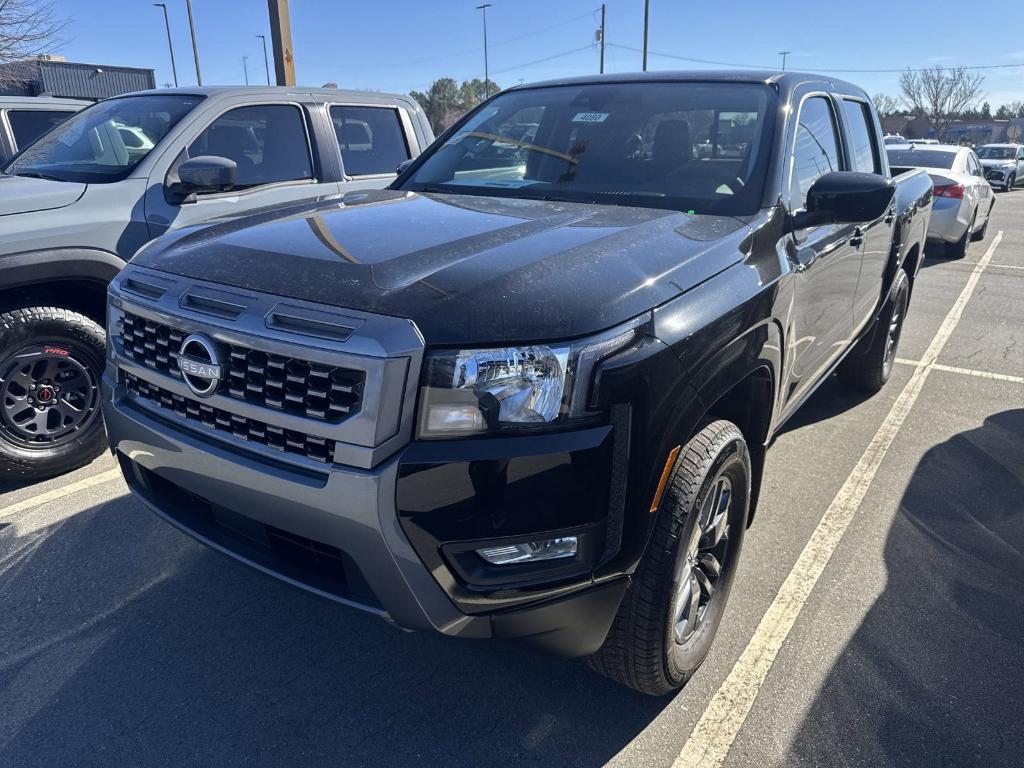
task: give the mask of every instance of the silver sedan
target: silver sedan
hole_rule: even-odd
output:
[[[971,148],[946,145],[887,147],[889,163],[894,175],[913,168],[922,168],[929,172],[934,186],[934,201],[928,233],[928,241],[944,244],[947,254],[960,259],[966,255],[970,241],[984,238],[995,197],[992,187],[985,178],[982,164]]]

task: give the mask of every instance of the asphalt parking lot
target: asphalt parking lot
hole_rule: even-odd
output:
[[[829,381],[779,436],[769,455],[761,504],[747,540],[723,626],[707,663],[681,694],[660,700],[633,694],[575,664],[539,656],[511,646],[402,633],[379,621],[289,588],[191,542],[130,499],[108,456],[68,476],[34,485],[0,488],[0,766],[33,766],[600,765],[660,766],[1019,765],[1024,749],[1024,295],[1024,191],[998,195],[989,234],[960,262],[932,254],[918,277],[892,381],[870,400]]]

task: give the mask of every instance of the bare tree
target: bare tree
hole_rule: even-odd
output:
[[[930,68],[916,71],[909,69],[900,76],[900,87],[904,99],[915,114],[926,119],[940,138],[945,137],[953,120],[966,109],[974,105],[982,96],[983,75],[969,71],[964,66],[947,70],[940,65]]]
[[[899,99],[883,93],[878,93],[873,98],[875,106],[880,116],[885,117],[898,114],[904,109]]]
[[[26,76],[16,65],[11,67],[10,63],[28,59],[51,51],[61,42],[60,34],[65,25],[65,20],[57,14],[53,0],[0,0],[0,66],[0,78],[0,82],[21,82]]]

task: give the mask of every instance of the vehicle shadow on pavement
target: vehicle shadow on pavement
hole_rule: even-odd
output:
[[[424,633],[402,633],[379,620],[294,590],[197,545],[124,496],[35,531],[23,520],[0,532],[0,764],[20,767],[70,765],[220,766],[411,765],[603,765],[648,725],[670,701],[637,695],[591,672],[581,663],[545,657],[496,642],[455,640]]]
[[[1024,721],[1020,718],[1024,692],[1024,408],[994,414],[979,428],[964,432],[929,450],[916,467],[885,542],[888,577],[884,591],[871,608],[818,693],[787,755],[785,765],[923,765],[988,766],[1018,764],[1024,749]]]
[[[778,432],[776,438],[787,433],[827,420],[854,408],[872,398],[872,393],[844,384],[836,374],[831,374],[795,413],[789,418]]]

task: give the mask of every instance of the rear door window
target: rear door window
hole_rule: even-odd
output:
[[[397,109],[385,107],[345,106],[333,106],[330,111],[340,150],[346,175],[351,176],[394,174],[398,165],[411,157]]]
[[[75,113],[70,110],[18,110],[12,109],[7,112],[7,117],[18,148],[23,149],[56,126],[62,123]]]
[[[282,104],[267,104],[234,108],[216,118],[188,147],[188,157],[215,156],[230,159],[238,165],[236,189],[244,189],[269,184],[313,178],[311,155],[303,113],[297,106]]]
[[[867,104],[857,101],[844,99],[842,103],[844,116],[850,141],[849,153],[852,166],[851,170],[877,174],[881,174],[881,164],[875,140],[875,135],[873,123]]]

